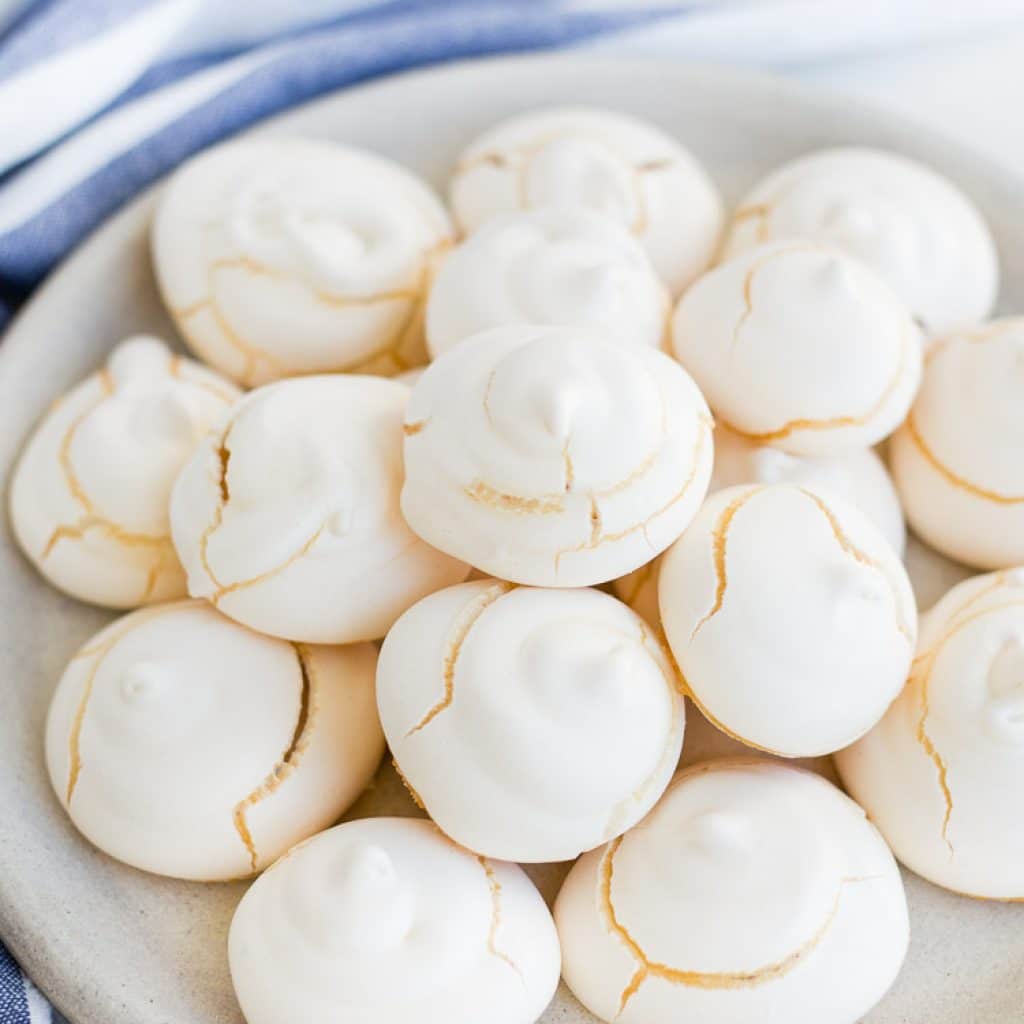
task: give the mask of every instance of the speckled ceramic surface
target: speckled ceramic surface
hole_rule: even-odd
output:
[[[61,596],[46,586],[14,548],[4,502],[0,545],[0,677],[5,688],[0,726],[0,933],[33,977],[74,1024],[239,1024],[226,966],[225,940],[231,913],[243,890],[242,884],[203,886],[153,878],[116,863],[85,844],[62,815],[44,775],[42,725],[49,698],[67,657],[110,616]],[[1024,311],[1024,183],[915,127],[768,79],[651,61],[637,62],[564,55],[472,63],[403,76],[327,98],[270,123],[266,130],[328,137],[372,148],[407,164],[441,187],[459,149],[481,129],[510,114],[549,103],[587,103],[615,108],[656,121],[692,148],[732,200],[766,170],[814,147],[852,143],[890,147],[922,160],[957,180],[982,207],[997,234],[1003,266],[1002,308]],[[130,332],[149,331],[175,338],[155,293],[146,239],[153,198],[143,197],[97,231],[36,295],[0,344],[0,484],[5,494],[11,465],[32,426],[55,397],[101,363],[112,343]],[[983,903],[945,893],[907,874],[913,939],[905,970],[887,999],[866,1020],[872,1024],[993,1024],[1024,1019],[1024,906]],[[912,544],[909,559],[922,606],[967,573]],[[388,766],[352,814],[417,813]],[[690,713],[684,761],[731,750],[731,745]],[[543,1024],[590,1024],[593,1020],[562,987]],[[550,899],[565,868],[531,870]]]

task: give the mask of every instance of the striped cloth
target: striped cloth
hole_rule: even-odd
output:
[[[777,70],[805,70],[813,79],[824,67],[995,32],[1010,24],[1024,25],[1020,0],[787,0],[304,0],[0,0],[0,327],[52,265],[117,207],[193,152],[272,113],[322,93],[392,71],[455,58],[571,45],[735,62]],[[51,1009],[0,944],[0,1024],[49,1024]]]

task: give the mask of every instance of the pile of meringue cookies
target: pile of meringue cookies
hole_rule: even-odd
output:
[[[54,694],[45,734],[49,777],[72,822],[99,849],[141,870],[203,882],[255,876],[231,924],[228,956],[237,996],[248,1024],[531,1023],[543,1015],[561,977],[596,1018],[628,1024],[852,1024],[884,996],[908,946],[908,908],[895,859],[939,886],[986,900],[1024,899],[1024,568],[1024,438],[1024,318],[989,321],[997,290],[996,248],[980,215],[951,183],[899,155],[854,148],[815,152],[769,174],[727,219],[715,187],[690,153],[656,127],[614,112],[562,108],[513,118],[472,141],[453,169],[449,213],[424,182],[387,159],[333,142],[259,136],[230,142],[187,162],[161,192],[152,232],[153,263],[166,308],[201,366],[151,337],[133,337],[48,413],[25,449],[12,484],[12,521],[25,552],[51,584],[84,601],[130,611],[74,655]],[[977,570],[920,619],[904,564],[904,519],[934,549]],[[382,816],[333,825],[372,781],[386,747],[410,794],[432,820]],[[678,770],[688,705],[751,752]],[[519,865],[575,860],[551,912]],[[789,760],[832,755],[848,794]]]

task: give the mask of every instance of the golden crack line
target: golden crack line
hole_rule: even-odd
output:
[[[1024,601],[1011,601],[978,611],[965,618],[961,617],[966,611],[983,597],[991,593],[1005,582],[1005,575],[1000,571],[992,583],[973,596],[952,615],[950,628],[924,656],[923,664],[919,664],[920,711],[916,731],[916,739],[935,766],[939,784],[945,803],[945,809],[941,834],[952,858],[955,851],[947,834],[953,810],[953,798],[948,782],[948,767],[927,731],[927,720],[930,713],[930,700],[929,689],[935,664],[944,647],[958,634],[969,625],[982,618],[1015,607],[1024,607]]]
[[[173,315],[179,319],[188,319],[209,306],[211,300],[208,298],[204,298],[183,307],[169,307]]]
[[[395,301],[408,301],[417,299],[417,292],[413,287],[397,288],[367,295],[356,295],[348,296],[334,295],[311,286],[294,275],[268,266],[245,256],[219,259],[210,264],[210,272],[215,273],[222,270],[240,269],[257,276],[263,276],[278,280],[285,280],[303,285],[320,303],[339,308],[356,307],[358,308]]]
[[[762,256],[751,265],[747,271],[744,279],[742,291],[744,303],[744,309],[732,330],[731,351],[735,349],[738,343],[739,333],[753,313],[753,301],[752,290],[755,277],[766,266],[775,260],[783,256],[787,256],[796,251],[820,251],[820,247],[809,243],[799,243],[776,249]]]
[[[290,743],[272,770],[256,788],[236,805],[233,814],[234,827],[248,852],[253,874],[258,870],[259,857],[247,821],[247,814],[249,810],[273,794],[296,769],[310,741],[318,708],[318,687],[308,650],[304,644],[291,643],[298,661],[300,673],[300,697],[296,723]]]
[[[215,453],[219,461],[218,490],[218,500],[214,510],[213,518],[201,534],[198,547],[200,560],[209,579],[217,591],[223,590],[223,586],[211,566],[208,555],[208,546],[212,536],[222,524],[225,507],[231,498],[227,478],[231,453],[227,443],[234,421],[230,421],[225,428]]]
[[[777,962],[745,971],[719,972],[708,972],[685,970],[650,960],[640,945],[617,916],[612,897],[614,858],[624,838],[619,837],[608,845],[599,867],[599,897],[602,909],[611,929],[627,949],[637,964],[636,971],[621,995],[617,1016],[621,1014],[630,1000],[648,977],[655,977],[673,984],[712,990],[724,990],[754,987],[777,980],[790,972],[818,946],[828,932],[838,913],[844,888],[848,885],[877,879],[882,876],[841,877],[833,904],[823,923],[812,936],[791,953]]]
[[[788,421],[778,428],[764,432],[748,432],[721,417],[723,423],[734,432],[753,442],[766,443],[783,439],[798,431],[812,431],[838,429],[866,424],[884,407],[901,382],[912,342],[917,343],[906,331],[900,351],[900,357],[896,372],[879,397],[866,412],[858,416],[846,415],[823,419],[799,418]]]
[[[422,799],[418,793],[410,783],[402,771],[396,758],[392,757],[391,762],[393,767],[401,782],[416,806],[422,811],[426,811],[425,805]]]
[[[520,970],[511,957],[497,947],[496,938],[501,925],[501,894],[502,888],[492,867],[487,859],[481,855],[477,855],[477,861],[484,870],[490,894],[492,908],[491,917],[487,941],[487,948],[489,953],[509,965],[524,982]]]
[[[457,663],[463,647],[473,627],[488,607],[516,587],[513,583],[501,582],[487,588],[464,608],[454,625],[454,634],[450,640],[444,657],[442,674],[444,689],[442,698],[429,709],[420,721],[406,732],[405,739],[410,737],[424,728],[435,718],[450,706],[454,698],[454,682]]]
[[[97,673],[106,656],[121,637],[113,638],[98,650],[96,659],[89,671],[73,721],[69,739],[69,772],[66,790],[65,804],[69,808],[81,773],[81,759],[80,740],[85,716],[92,694]]]
[[[564,512],[564,498],[562,494],[528,498],[499,491],[483,481],[478,480],[464,489],[464,493],[473,501],[502,510],[519,514],[534,515],[558,514]]]
[[[171,549],[172,543],[169,537],[130,532],[125,530],[117,524],[98,515],[86,515],[73,524],[62,524],[53,530],[41,555],[42,560],[47,558],[60,540],[67,539],[76,540],[81,538],[90,530],[96,529],[105,532],[120,544],[131,547],[136,546],[152,547],[167,551]]]
[[[429,422],[429,418],[411,423],[403,423],[403,432],[404,436],[409,437],[414,436],[425,429]]]
[[[326,524],[321,524],[311,536],[304,542],[302,546],[282,563],[254,577],[226,585],[219,585],[218,589],[208,600],[216,607],[223,598],[231,594],[258,584],[286,570],[306,555],[320,538],[326,528]]]
[[[897,616],[897,629],[912,645],[914,639],[910,629],[906,622],[896,588],[879,562],[857,547],[845,534],[837,518],[824,500],[811,491],[801,488],[801,492],[815,504],[825,517],[837,542],[843,551],[860,563],[874,570],[880,574],[889,588]]]
[[[96,510],[73,466],[71,458],[71,448],[75,435],[82,424],[113,392],[110,373],[100,376],[103,392],[99,399],[73,420],[63,437],[58,452],[58,459],[65,482],[74,500],[78,502],[87,514],[94,515]]]
[[[611,533],[600,532],[596,542],[594,538],[593,523],[591,511],[591,539],[580,544],[557,551],[555,555],[555,566],[556,572],[563,556],[585,550],[590,550],[603,543],[617,541],[637,531],[646,532],[648,525],[655,519],[664,514],[676,504],[683,499],[695,480],[704,446],[711,434],[712,423],[701,416],[702,430],[698,430],[697,438],[694,447],[690,472],[679,490],[658,509],[642,521],[617,532]]]
[[[716,578],[716,592],[712,607],[695,625],[690,636],[691,644],[700,629],[721,610],[728,584],[726,560],[728,533],[734,518],[742,506],[759,493],[764,488],[755,487],[743,493],[729,503],[720,515],[712,533],[713,543],[713,555]]]
[[[573,486],[575,478],[575,472],[569,448],[570,444],[571,438],[567,438],[563,446],[562,453],[565,478],[564,489],[566,493],[570,492]]]
[[[925,441],[917,426],[912,410],[906,421],[906,428],[912,441],[928,464],[952,486],[987,501],[1004,505],[1014,505],[1024,503],[1024,495],[1007,495],[981,487],[962,477],[940,461]]]

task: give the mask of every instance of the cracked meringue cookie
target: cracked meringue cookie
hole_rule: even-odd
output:
[[[795,456],[770,446],[756,444],[720,425],[715,432],[715,459],[709,493],[731,486],[753,483],[790,483],[827,494],[834,494],[860,509],[882,533],[895,552],[902,558],[906,543],[906,529],[902,508],[893,482],[883,461],[874,450],[864,449],[833,456]]]
[[[90,842],[117,859],[145,871],[191,880],[216,881],[249,876],[264,868],[295,843],[334,822],[368,784],[385,749],[374,701],[375,649],[369,644],[335,647],[306,646],[269,638],[231,622],[202,601],[185,601],[141,610],[116,620],[87,643],[71,660],[54,693],[46,726],[46,761],[54,791],[75,825]]]
[[[423,361],[422,311],[435,261],[452,242],[452,228],[442,204],[426,184],[391,160],[332,142],[287,138],[248,138],[218,146],[189,161],[171,179],[160,200],[154,220],[152,242],[155,269],[164,302],[188,343],[204,360],[250,387],[292,375],[345,371],[394,373]]]
[[[642,826],[581,858],[568,875],[553,910],[562,946],[564,979],[580,1001],[601,1020],[623,1024],[668,1024],[683,1020],[712,1024],[741,1024],[770,1020],[796,1024],[852,1024],[880,1000],[899,972],[909,943],[908,915],[902,881],[891,853],[859,807],[818,775],[774,762],[741,759],[707,762],[681,772]]]
[[[904,685],[911,665],[918,626],[914,598],[905,569],[882,535],[860,511],[836,497],[787,484],[730,487],[709,497],[686,532],[661,560],[659,594],[662,624],[690,696],[715,726],[744,743],[787,758],[829,754],[859,738],[878,721]]]
[[[639,243],[613,220],[580,208],[545,207],[494,217],[448,255],[441,266],[430,293],[426,315],[427,346],[433,358],[465,338],[484,329],[514,324],[553,324],[601,330],[624,343],[662,347],[666,334],[670,300]]]
[[[710,264],[717,247],[723,220],[722,202],[713,183],[688,150],[652,124],[616,112],[583,108],[556,108],[533,112],[504,121],[480,136],[465,150],[455,168],[450,187],[450,198],[455,218],[463,232],[473,232],[495,214],[547,206],[579,206],[608,216],[634,235],[647,251],[655,270],[674,296],[678,294]]]
[[[942,887],[976,897],[1009,900],[1024,898],[1024,571],[1019,568],[972,578],[954,586],[922,620],[918,653],[909,683],[881,721],[859,742],[836,755],[836,764],[845,786],[876,823],[897,857],[910,869]]]
[[[906,422],[891,440],[890,455],[893,473],[910,525],[926,542],[949,557],[982,569],[1009,568],[1024,562],[1024,317],[1004,318],[974,330],[936,340],[928,352],[922,386]]]
[[[401,497],[402,511],[413,530],[436,547],[496,577],[535,586],[578,587],[605,582],[639,567],[666,548],[690,522],[706,490],[712,463],[712,423],[705,402],[688,374],[667,355],[645,346],[625,346],[587,329],[518,325],[483,332],[465,340],[433,362],[415,387],[405,413],[405,481]]]
[[[672,318],[672,346],[676,356],[700,387],[717,418],[756,444],[770,444],[796,455],[831,455],[867,447],[883,439],[899,425],[911,405],[921,377],[922,353],[920,333],[900,301],[875,274],[835,248],[798,241],[767,244],[744,253],[704,275],[681,299]]]
[[[374,817],[342,824],[296,847],[256,881],[241,900],[231,925],[228,948],[231,977],[247,1024],[280,1024],[285,1020],[372,1024],[415,1021],[421,1024],[532,1024],[540,1017],[556,990],[561,965],[558,938],[549,912],[536,888],[517,865],[487,860],[453,844],[430,821]]]
[[[208,436],[178,477],[171,498],[171,525],[175,547],[186,570],[190,595],[207,599],[228,616],[259,631],[291,640],[319,643],[346,643],[382,637],[397,617],[420,597],[466,578],[468,567],[427,545],[408,528],[398,507],[402,475],[402,417],[410,393],[407,387],[381,377],[340,375],[301,378],[268,385],[245,396],[218,430]]]
[[[163,342],[149,336],[135,336],[120,343],[109,356],[106,366],[80,383],[49,410],[28,442],[14,471],[10,497],[11,526],[24,552],[50,584],[81,600],[118,609],[186,596],[185,577],[171,542],[167,507],[174,479],[208,430],[241,394],[220,376],[171,352]]]
[[[383,643],[377,677],[378,704],[385,735],[401,774],[437,825],[457,842],[481,854],[526,863],[569,860],[627,830],[647,813],[667,786],[678,763],[684,732],[684,704],[667,650],[641,619],[615,598],[595,590],[543,590],[484,579],[428,595],[400,618]]]
[[[998,258],[990,230],[970,200],[949,181],[928,168],[899,155],[869,149],[841,148],[816,152],[778,168],[754,188],[736,209],[725,249],[727,258],[766,241],[801,238],[834,245],[873,269],[902,300],[928,334],[968,327],[990,315],[998,288]]]

